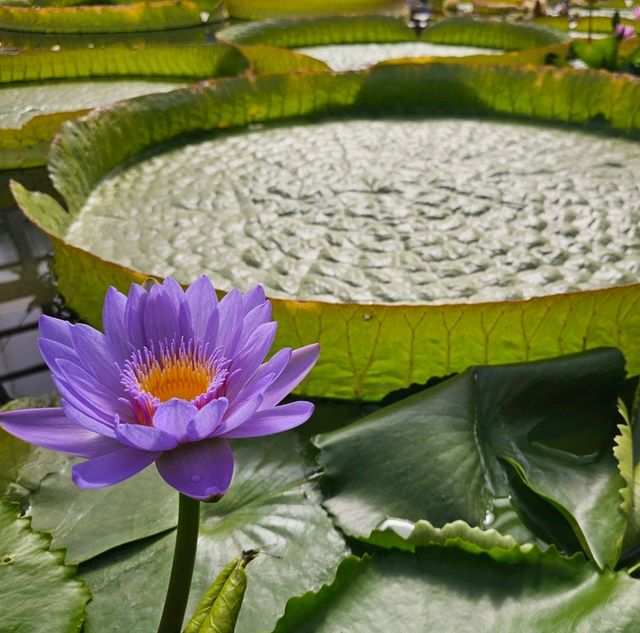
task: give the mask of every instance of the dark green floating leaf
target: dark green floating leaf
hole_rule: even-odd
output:
[[[24,501],[30,493],[37,489],[45,476],[62,468],[67,459],[64,455],[36,447],[14,437],[0,429],[0,497],[5,496],[16,501]],[[52,394],[34,398],[22,398],[12,401],[0,409],[0,413],[6,411],[31,408],[57,406],[58,402],[57,396]]]
[[[64,565],[64,553],[60,551],[49,552],[49,538],[30,529],[28,520],[18,518],[18,507],[0,499],[0,632],[5,633],[73,633],[80,631],[85,613],[85,606],[91,596],[86,586],[75,578],[75,567]]]
[[[326,478],[326,506],[346,532],[365,537],[388,516],[413,520],[426,519],[436,526],[459,519],[477,526],[490,527],[514,536],[521,542],[533,539],[516,512],[520,491],[511,483],[517,474],[528,490],[536,494],[543,509],[537,518],[544,524],[554,520],[553,516],[558,510],[571,527],[585,550],[601,566],[617,563],[627,522],[620,508],[620,490],[625,486],[611,451],[617,422],[616,395],[624,377],[623,359],[617,350],[606,349],[526,364],[471,368],[457,377],[382,410],[354,424],[316,439]]]
[[[396,552],[381,556],[347,559],[341,564],[333,584],[289,601],[284,618],[278,624],[275,633],[369,633],[373,631],[401,631],[405,633],[423,633],[427,631],[442,633],[536,633],[591,631],[602,633],[634,633],[637,629],[637,614],[640,607],[639,584],[625,572],[597,571],[594,565],[577,555],[568,560],[552,549],[544,552],[535,547],[528,550],[504,550],[505,560],[500,562],[484,553],[472,553],[453,547],[430,546],[417,549],[416,553]]]
[[[321,507],[318,493],[305,480],[311,466],[300,455],[295,435],[287,434],[274,437],[235,442],[236,472],[230,490],[220,503],[202,505],[202,519],[194,579],[188,613],[193,613],[201,596],[207,591],[216,573],[244,550],[258,548],[265,552],[247,568],[248,586],[236,629],[237,633],[269,633],[283,612],[287,599],[305,590],[319,587],[332,578],[336,567],[346,553],[344,542]],[[92,588],[94,598],[89,607],[85,633],[103,633],[108,630],[142,633],[155,633],[168,580],[175,538],[174,533],[121,547],[93,559],[81,566],[81,575]]]
[[[49,475],[42,483],[39,490],[31,497],[33,528],[51,533],[53,537],[52,547],[65,547],[67,551],[66,560],[71,563],[83,562],[111,548],[165,531],[177,525],[178,497],[175,491],[162,480],[154,467],[147,468],[135,477],[115,486],[96,490],[83,490],[74,485],[71,478],[71,466],[73,462],[68,461],[63,469]]]

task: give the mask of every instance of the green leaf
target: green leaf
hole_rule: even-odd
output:
[[[316,438],[316,444],[321,450],[319,461],[324,470],[328,496],[325,505],[346,532],[365,537],[388,516],[414,520],[425,518],[436,526],[459,519],[476,526],[491,527],[525,541],[531,538],[514,512],[518,510],[507,464],[514,467],[526,486],[562,513],[587,552],[600,566],[614,566],[618,559],[626,526],[620,507],[622,482],[611,449],[617,419],[616,396],[624,375],[622,358],[616,350],[598,350],[582,354],[528,364],[473,368],[437,386],[385,408],[348,427]]]
[[[552,631],[597,631],[601,633],[632,633],[637,630],[637,611],[640,606],[639,584],[625,572],[599,571],[579,556],[567,560],[551,549],[543,553],[537,548],[519,552],[510,560],[498,561],[483,553],[471,553],[452,547],[431,546],[418,549],[415,553],[395,552],[382,556],[346,559],[339,568],[333,584],[291,600],[274,633],[318,633],[386,631],[456,633],[469,631],[475,633],[548,633]]]
[[[238,617],[246,589],[247,581],[245,566],[258,555],[257,550],[252,550],[235,559],[222,570],[204,596],[183,633],[233,633]]]
[[[338,563],[346,553],[344,542],[321,507],[318,493],[305,481],[309,466],[300,456],[295,435],[287,434],[274,437],[235,442],[236,471],[230,490],[220,503],[202,505],[198,552],[188,613],[192,613],[210,585],[215,574],[243,551],[258,548],[264,553],[247,568],[248,585],[236,629],[237,633],[269,633],[282,613],[287,600],[301,591],[317,588],[331,578]],[[92,559],[81,566],[81,575],[93,590],[94,598],[89,607],[85,633],[101,633],[106,630],[133,631],[137,633],[155,633],[168,580],[175,537],[173,533],[123,546]],[[123,513],[120,520],[127,521]]]
[[[36,447],[16,438],[0,429],[0,497],[5,496],[15,501],[26,501],[30,493],[38,488],[42,479],[48,474],[56,471],[63,466],[67,458],[63,455],[44,449]],[[11,401],[0,409],[0,416],[3,411],[54,406],[58,405],[58,397],[54,395],[46,395],[34,398],[22,398]]]
[[[579,39],[572,42],[571,46],[572,54],[587,64],[590,68],[613,70],[618,70],[618,52],[619,40],[615,37],[608,37],[603,39],[591,40],[585,40]]]
[[[72,215],[55,217],[73,220],[97,185],[110,171],[148,149],[160,150],[163,143],[193,133],[208,132],[255,123],[318,116],[376,116],[396,114],[515,115],[567,123],[605,122],[610,132],[640,132],[640,84],[633,78],[616,74],[552,68],[431,63],[379,66],[367,72],[333,75],[324,71],[219,80],[161,95],[147,96],[102,109],[64,127],[50,155],[50,172],[57,188],[62,194]],[[296,347],[319,340],[323,350],[318,365],[300,388],[303,393],[323,397],[380,399],[389,391],[478,364],[531,360],[612,344],[624,351],[630,373],[640,372],[640,283],[595,290],[538,297],[525,301],[431,305],[392,305],[286,300],[273,300],[274,314],[280,324],[276,345]],[[133,270],[114,261],[106,261],[57,239],[55,265],[60,290],[70,306],[95,326],[99,324],[104,293],[110,284],[126,292],[132,281],[142,281],[154,271]],[[27,192],[16,189],[21,207],[36,224],[47,227],[47,204]]]
[[[220,0],[161,0],[156,2],[142,2],[111,6],[105,5],[66,7],[13,7],[0,5],[0,29],[41,33],[116,33],[167,30],[199,25],[205,22],[214,21],[224,16],[224,9]],[[203,20],[203,11],[207,16]]]
[[[438,545],[442,547],[457,547],[471,553],[478,553],[483,552],[500,557],[500,552],[528,552],[533,548],[531,544],[519,545],[513,537],[501,534],[492,528],[486,530],[471,526],[460,520],[445,524],[441,527],[435,527],[427,521],[421,520],[414,525],[409,522],[402,522],[392,519],[388,519],[364,541],[370,544],[389,549],[394,548],[415,552],[416,548],[429,545]]]
[[[622,500],[621,507],[627,518],[628,523],[623,546],[625,551],[623,555],[624,563],[627,564],[637,558],[637,551],[640,541],[640,461],[638,454],[640,448],[639,429],[640,410],[636,405],[632,420],[623,406],[620,402],[621,411],[624,422],[618,425],[619,434],[615,438],[614,454],[617,460],[620,473],[625,483],[625,487],[621,491]]]
[[[523,50],[567,42],[567,36],[555,30],[527,23],[514,23],[472,18],[447,18],[432,25],[417,38],[415,32],[407,26],[405,18],[386,16],[331,16],[311,19],[307,18],[241,23],[222,30],[217,35],[222,40],[237,44],[259,44],[289,48],[294,48],[333,44],[405,42],[427,42],[438,44],[472,46],[511,50]]]
[[[217,29],[217,25],[205,25],[184,29],[176,29],[157,31],[118,33],[34,33],[23,31],[12,31],[0,29],[0,40],[7,49],[19,49],[23,52],[35,49],[50,49],[54,46],[60,46],[63,51],[72,48],[80,48],[88,51],[103,47],[126,46],[133,48],[158,45],[169,46],[183,46],[202,45],[212,41],[214,33]]]
[[[582,33],[589,33],[591,23],[591,33],[597,33],[610,34],[612,29],[612,22],[611,17],[597,15],[593,15],[590,22],[588,16],[584,15],[579,18],[575,27],[570,30]],[[564,31],[569,30],[569,21],[566,17],[550,16],[543,16],[534,20],[536,24],[545,26]],[[623,17],[620,22],[622,25],[634,26],[634,21]]]
[[[627,526],[623,546],[625,550],[640,543],[640,465],[634,465],[632,430],[627,421],[618,425],[619,433],[616,437],[613,452],[618,462],[619,472],[626,485],[621,489],[621,507],[627,518]]]
[[[49,538],[30,529],[28,520],[19,518],[17,506],[0,499],[0,628],[3,632],[38,633],[71,633],[80,631],[85,613],[85,606],[91,596],[85,585],[74,578],[76,569],[63,563],[63,551],[49,552]]]
[[[177,525],[178,499],[176,492],[161,479],[155,468],[150,468],[118,485],[96,490],[83,490],[74,485],[71,478],[71,466],[77,460],[68,460],[64,468],[50,475],[42,481],[39,490],[31,496],[32,525],[35,529],[49,533],[53,536],[52,547],[66,547],[66,560],[69,564],[82,562],[114,547],[168,530]]]
[[[18,476],[18,471],[20,467],[27,459],[31,453],[31,449],[30,445],[17,439],[0,429],[0,497],[9,495],[8,487],[15,482]]]
[[[328,71],[329,69],[325,63],[301,53],[273,47],[260,45],[251,45],[249,46],[241,46],[239,49],[245,58],[249,61],[252,71],[257,74],[281,73],[296,72],[303,70],[320,70]]]
[[[282,0],[276,3],[271,0],[226,0],[226,6],[231,18],[246,20],[261,20],[267,18],[313,15],[331,15],[341,13],[347,14],[362,13],[386,13],[393,10],[400,11],[403,7],[403,0]]]
[[[135,77],[201,79],[216,76],[229,76],[239,74],[248,68],[247,61],[236,47],[219,43],[215,45],[195,45],[185,46],[149,44],[134,48],[122,45],[113,45],[103,48],[96,47],[87,49],[65,48],[57,51],[45,50],[32,50],[22,51],[17,55],[5,55],[0,58],[0,83],[26,82],[65,79]]]

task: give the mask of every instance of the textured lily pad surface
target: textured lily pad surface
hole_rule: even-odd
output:
[[[19,128],[36,116],[58,112],[69,112],[88,109],[114,102],[119,99],[125,99],[156,92],[164,92],[186,85],[183,83],[166,81],[132,79],[128,80],[115,80],[41,83],[15,85],[0,89],[0,128]]]
[[[360,69],[372,64],[389,59],[417,57],[460,57],[483,54],[499,54],[501,50],[464,46],[453,46],[433,44],[422,42],[403,43],[377,44],[358,44],[308,47],[296,49],[300,52],[325,62],[334,70],[339,71]]]
[[[160,276],[172,274],[185,283],[204,270],[219,287],[247,287],[260,281],[272,296],[305,299],[415,303],[469,300],[503,300],[632,283],[639,272],[640,185],[632,170],[640,161],[640,143],[530,125],[448,119],[428,120],[348,121],[263,129],[173,148],[118,171],[97,187],[67,233],[68,242],[106,259]]]

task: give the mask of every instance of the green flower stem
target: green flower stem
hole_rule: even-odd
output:
[[[179,514],[176,541],[170,579],[158,633],[180,633],[188,600],[196,554],[199,523],[200,502],[190,497],[180,494],[179,499]]]

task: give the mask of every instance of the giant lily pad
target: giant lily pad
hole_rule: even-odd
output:
[[[281,18],[295,16],[349,14],[366,13],[397,13],[403,10],[405,4],[400,0],[285,0],[275,3],[271,0],[226,0],[225,4],[231,18],[245,20],[261,20],[267,18]]]
[[[323,60],[335,70],[350,70],[364,67],[386,59],[418,57],[452,57],[485,54],[498,54],[502,49],[519,50],[542,47],[566,42],[568,38],[558,31],[533,25],[466,18],[452,18],[439,21],[417,36],[404,19],[388,16],[333,16],[311,19],[267,20],[260,22],[235,25],[221,31],[218,35],[223,40],[239,44],[264,44],[296,49],[312,57]]]
[[[45,165],[50,142],[61,123],[92,108],[143,94],[169,91],[200,79],[238,74],[250,68],[257,73],[292,71],[304,68],[325,68],[323,63],[292,52],[263,46],[238,48],[223,43],[212,45],[148,45],[132,48],[124,45],[84,48],[54,46],[54,50],[27,50],[14,55],[0,55],[0,169]]]
[[[69,303],[91,322],[99,324],[101,300],[109,282],[125,290],[131,281],[172,271],[135,266],[118,258],[104,258],[69,240],[79,221],[90,216],[97,184],[113,169],[137,156],[140,172],[155,173],[155,161],[177,149],[161,144],[187,133],[207,132],[259,122],[281,121],[306,115],[412,114],[421,117],[434,113],[517,115],[568,123],[604,122],[610,130],[636,132],[640,127],[640,111],[633,105],[639,101],[640,84],[630,77],[566,70],[428,63],[382,66],[365,73],[309,73],[213,81],[163,95],[144,97],[104,109],[65,127],[57,139],[50,157],[50,172],[70,211],[66,212],[52,198],[14,187],[16,198],[26,213],[52,236],[57,254],[55,263],[61,290]],[[280,323],[278,344],[295,346],[318,339],[323,347],[320,362],[303,387],[307,394],[377,398],[391,389],[463,369],[473,363],[491,363],[533,359],[612,343],[625,351],[631,373],[640,370],[640,317],[636,308],[640,289],[632,277],[611,278],[600,287],[582,287],[565,293],[479,302],[472,291],[466,296],[424,304],[413,292],[394,304],[377,299],[357,302],[343,294],[341,300],[324,301],[294,295],[274,299],[275,314]],[[199,239],[199,225],[187,226],[197,214],[209,214],[210,180],[220,167],[210,161],[188,166],[195,173],[201,168],[207,177],[200,184],[186,176],[187,194],[177,196],[174,206],[162,207],[171,198],[158,183],[158,199],[144,202],[157,216],[146,235],[137,229],[129,234],[128,255],[142,249],[166,257],[166,262],[189,261],[195,250],[189,240]],[[353,251],[340,247],[337,232],[327,231],[327,246],[311,241],[311,250],[318,248],[319,262],[342,284],[344,258],[353,259]],[[307,191],[293,182],[272,183],[272,191],[285,211],[295,209],[315,194],[332,205],[335,189]],[[374,251],[381,265],[380,284],[393,289],[396,279],[389,271],[385,240],[395,248],[395,231],[381,226],[376,251],[366,246],[369,259]],[[383,180],[357,184],[346,195],[387,201],[394,209],[394,188],[387,189]],[[213,252],[209,243],[206,252],[218,287],[228,288],[223,275],[231,250]],[[464,213],[482,212],[482,200],[460,195],[460,212],[443,212],[442,221],[456,224]],[[505,191],[505,200],[533,217],[536,200]],[[268,210],[245,185],[234,193],[244,209],[257,205],[265,215]],[[259,272],[278,271],[273,262],[249,247],[246,256]],[[406,189],[420,195],[422,179],[431,178],[429,170],[412,173]],[[124,222],[136,193],[129,189],[120,210],[111,209]],[[629,226],[623,245],[632,252],[638,247],[634,226]],[[218,137],[185,145],[184,156],[204,145],[224,142]],[[564,238],[577,249],[575,237],[590,227],[566,229]],[[181,227],[179,242],[160,245],[167,234]],[[437,213],[441,200],[425,200],[424,209]],[[237,157],[240,175],[252,168],[259,180],[261,171],[250,167]],[[638,150],[627,140],[630,154],[612,161],[621,165]],[[613,195],[620,183],[608,180],[601,187]],[[127,175],[127,168],[106,179],[105,186]],[[243,134],[225,138],[247,149]],[[201,272],[202,260],[195,251],[193,276]],[[233,231],[234,222],[220,211],[222,225]],[[267,281],[265,275],[258,274],[241,285]],[[521,167],[523,174],[542,169],[524,162]],[[286,251],[280,225],[276,224],[280,241],[276,249]],[[254,235],[265,234],[257,213]],[[190,209],[182,221],[175,211],[181,207]],[[570,210],[564,220],[573,222],[579,214]],[[455,173],[448,196],[457,194]],[[233,252],[243,251],[234,235]],[[234,162],[223,159],[225,163],[233,176]],[[361,215],[367,215],[366,206],[359,205]],[[493,238],[487,248],[499,248]],[[270,154],[263,144],[261,156]],[[456,246],[455,259],[464,246]],[[181,185],[172,181],[172,192]],[[375,158],[385,162],[385,153]]]
[[[413,554],[395,551],[389,554],[346,559],[339,568],[334,582],[315,593],[308,593],[289,602],[286,613],[274,633],[331,633],[335,631],[366,632],[377,630],[401,630],[410,633],[432,630],[444,633],[503,631],[507,633],[594,630],[605,633],[631,633],[637,629],[638,582],[624,571],[617,573],[608,570],[601,572],[578,556],[568,559],[551,550],[509,548],[497,541],[493,549],[478,548],[474,554],[464,545],[477,545],[467,540],[468,533],[460,532],[460,547],[433,545],[420,548]]]
[[[123,46],[136,47],[154,45],[176,46],[201,45],[214,41],[216,31],[223,27],[224,23],[217,24],[206,24],[194,27],[170,29],[172,30],[119,33],[38,33],[0,29],[0,44],[6,53],[10,52],[40,49],[50,49],[55,46],[59,46],[63,49],[74,48],[89,49],[116,46]]]
[[[402,18],[389,16],[331,16],[331,17],[266,20],[258,22],[241,23],[221,30],[217,35],[220,39],[237,44],[263,44],[287,48],[296,48],[335,44],[410,42],[419,42],[513,50],[523,50],[567,42],[566,35],[555,30],[528,23],[521,24],[497,20],[468,18],[449,18],[438,21],[417,36]]]

